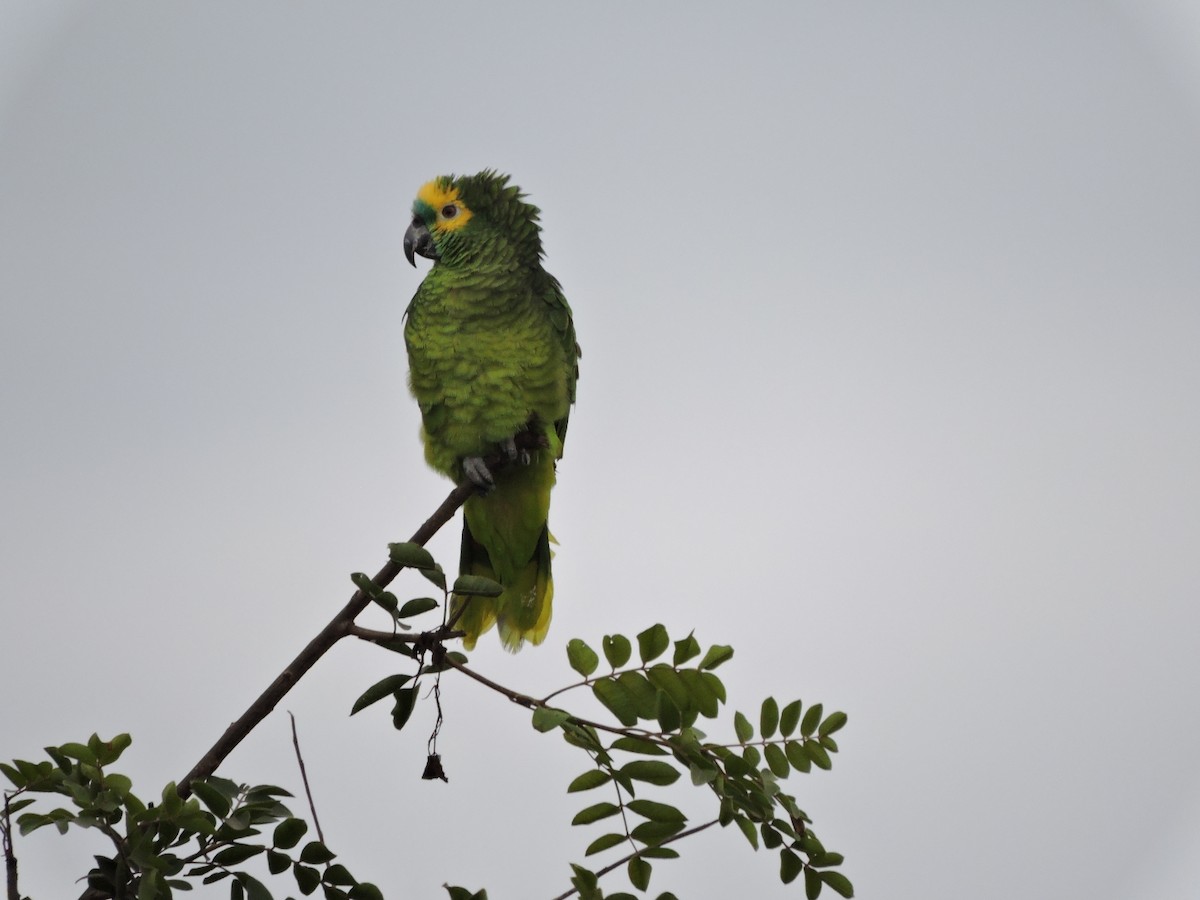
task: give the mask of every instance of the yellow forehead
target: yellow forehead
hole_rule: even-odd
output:
[[[435,228],[442,231],[454,231],[463,227],[471,217],[472,213],[461,200],[457,186],[439,180],[435,180],[427,183],[420,188],[417,195],[417,201],[426,204],[436,213]],[[448,218],[443,215],[443,210],[452,204],[456,209],[455,215]]]

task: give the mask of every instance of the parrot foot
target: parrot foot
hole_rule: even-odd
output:
[[[507,438],[499,444],[501,448],[510,461],[518,461],[522,465],[528,465],[531,460],[531,456],[527,450],[518,448],[516,443],[515,435]]]
[[[492,490],[495,486],[494,478],[481,456],[464,457],[462,464],[464,474],[479,488],[485,492]]]

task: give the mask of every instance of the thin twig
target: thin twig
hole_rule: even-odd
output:
[[[447,657],[445,663],[489,688],[507,697],[513,702],[530,709],[553,708],[543,701],[509,689],[491,680],[451,657]],[[669,742],[655,733],[640,729],[613,726],[573,716],[568,719],[575,724],[624,736],[636,733],[636,736],[663,746],[670,746]]]
[[[437,641],[442,641],[465,636],[466,632],[454,630],[445,630],[445,625],[429,632],[390,632],[366,628],[352,624],[347,629],[347,635],[355,637],[368,642],[386,646],[393,643],[426,643],[432,640]]]
[[[678,833],[654,846],[661,847],[702,831],[718,823],[720,819],[713,819],[703,824]],[[627,863],[635,857],[640,855],[641,851],[636,851],[595,872],[596,877],[599,878]],[[576,887],[571,889],[551,899],[553,900],[564,900],[579,892]]]
[[[294,748],[302,780],[310,811],[319,840],[324,844],[325,840],[313,799],[309,781],[307,777],[306,768],[302,755],[298,737],[295,716],[289,709],[288,713],[290,720]]]
[[[178,783],[177,791],[182,798],[190,797],[192,781],[210,776],[240,742],[268,715],[299,680],[338,641],[349,634],[353,621],[371,602],[371,596],[358,589],[345,605],[237,720],[232,723],[214,745]],[[410,538],[410,542],[424,546],[479,488],[465,477],[433,514]],[[381,589],[389,585],[403,567],[390,559],[372,579]],[[545,437],[532,431],[522,431],[516,435],[516,446],[522,449],[532,449],[542,446]],[[498,453],[486,458],[485,465],[494,473],[510,462],[505,453]]]

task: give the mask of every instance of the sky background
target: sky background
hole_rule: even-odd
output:
[[[556,614],[546,645],[509,657],[489,635],[471,661],[495,680],[538,696],[573,680],[562,648],[570,637],[637,632],[654,623],[737,649],[723,670],[733,708],[753,712],[767,693],[848,712],[833,770],[787,782],[864,898],[1185,898],[1200,885],[1200,651],[1200,13],[1188,2],[522,4],[116,3],[9,0],[0,13],[0,759],[37,757],[43,745],[129,731],[136,741],[120,764],[146,795],[182,776],[350,595],[349,572],[375,570],[442,500],[450,485],[424,466],[406,375],[401,316],[424,271],[408,268],[400,248],[415,190],[433,175],[494,167],[510,173],[543,210],[548,269],[564,283],[584,351],[578,401],[554,499]],[[323,828],[346,866],[393,897],[439,898],[446,880],[504,898],[552,898],[599,829],[567,827],[585,797],[563,793],[587,761],[558,739],[528,729],[528,714],[460,677],[443,682],[445,784],[420,781],[433,704],[397,734],[382,709],[347,718],[352,699],[401,660],[346,641],[321,662],[221,768],[221,775],[299,788],[285,709],[295,712]],[[680,845],[684,860],[656,865],[651,895],[802,897],[736,834],[711,830]],[[23,890],[38,900],[70,896],[101,842],[43,832],[18,842]],[[708,797],[681,786],[671,794],[697,822],[712,814]],[[457,562],[457,522],[430,546],[449,569]],[[409,574],[394,587],[401,597],[427,593]]]

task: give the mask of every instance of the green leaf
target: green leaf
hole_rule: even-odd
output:
[[[378,887],[371,883],[358,883],[350,890],[349,895],[350,900],[385,900],[383,893]],[[476,896],[476,900],[486,900],[486,891],[482,891]]]
[[[460,575],[454,583],[453,593],[462,596],[474,596],[497,597],[503,593],[503,587],[499,582],[483,576],[471,575]]]
[[[624,726],[629,727],[636,725],[638,718],[636,704],[625,688],[613,679],[606,678],[595,682],[592,686],[594,695]]]
[[[297,818],[287,818],[280,822],[273,831],[273,846],[279,849],[290,849],[296,846],[309,829],[306,822]]]
[[[633,838],[641,843],[653,846],[659,844],[683,830],[685,823],[677,821],[668,822],[662,821],[645,821],[634,827],[630,833]]]
[[[854,896],[853,886],[849,879],[840,872],[832,871],[823,871],[819,873],[820,879],[837,893],[845,898],[850,898]]]
[[[640,671],[626,671],[615,677],[619,684],[626,690],[633,702],[638,718],[644,720],[650,720],[656,717],[658,708],[657,691]]]
[[[818,741],[811,740],[804,743],[804,752],[812,761],[814,765],[824,770],[828,770],[832,768],[832,762],[826,750],[822,747]]]
[[[277,850],[268,850],[267,855],[267,859],[268,869],[271,874],[279,874],[287,870],[291,865],[291,860],[288,855]]]
[[[431,568],[424,568],[418,569],[421,575],[440,589],[446,591],[446,580],[444,572],[438,564]]]
[[[316,868],[296,864],[293,868],[293,873],[301,893],[307,896],[313,893],[319,885],[321,880],[320,873]]]
[[[686,816],[679,810],[671,805],[644,799],[636,799],[628,802],[626,806],[629,810],[649,820],[659,822],[686,822]]]
[[[655,715],[663,733],[671,733],[677,731],[681,726],[683,721],[681,712],[679,708],[665,691],[657,690],[657,695]]]
[[[833,753],[838,751],[838,745],[835,739],[829,735],[822,735],[817,739],[821,746],[825,748],[828,752]]]
[[[429,597],[420,597],[407,600],[396,614],[398,618],[407,618],[419,615],[439,607],[439,603],[436,599]]]
[[[811,856],[823,854],[827,852],[813,831],[807,829],[800,837],[799,842],[803,850]]]
[[[767,849],[774,849],[782,845],[783,839],[782,835],[773,827],[771,823],[763,822],[760,825],[760,832],[763,844]]]
[[[397,611],[399,603],[397,598],[393,593],[386,591],[382,591],[377,597],[371,597],[372,601],[389,613],[394,615]]]
[[[437,565],[433,557],[423,546],[410,542],[388,543],[389,556],[392,561],[402,566],[419,569],[434,569]]]
[[[758,832],[751,821],[743,815],[735,815],[734,820],[743,834],[754,849],[758,850]]]
[[[318,865],[327,863],[334,859],[336,855],[331,851],[319,840],[313,840],[306,844],[302,850],[300,856],[300,861],[307,864],[314,865]]]
[[[265,851],[265,847],[257,845],[235,844],[220,851],[213,856],[212,860],[216,865],[227,867],[237,865]]]
[[[239,870],[234,876],[239,884],[245,888],[246,896],[247,900],[272,900],[272,895],[262,883],[247,873]]]
[[[785,753],[788,760],[795,769],[803,773],[807,773],[811,771],[811,758],[805,753],[802,741],[790,741],[785,744]]]
[[[618,806],[609,802],[601,802],[588,807],[576,814],[571,823],[573,825],[589,824],[617,814],[621,810]]]
[[[646,676],[653,685],[667,694],[681,712],[688,710],[693,707],[693,700],[679,672],[665,664],[657,664],[646,670]]]
[[[678,851],[668,847],[645,847],[639,851],[641,856],[650,859],[672,859],[680,857]]]
[[[732,647],[723,645],[713,645],[704,656],[698,668],[702,670],[710,670],[715,668],[732,658],[734,652]]]
[[[764,754],[769,768],[774,775],[779,778],[787,778],[790,772],[790,767],[784,750],[776,743],[766,744],[764,750]]]
[[[802,859],[790,849],[785,847],[780,852],[781,861],[780,866],[780,878],[783,884],[792,883],[804,868]]]
[[[352,581],[358,589],[369,597],[374,598],[380,597],[384,589],[377,584],[367,574],[360,572],[355,572],[350,575]]]
[[[643,891],[647,890],[651,876],[652,868],[650,862],[639,856],[634,856],[630,861],[628,865],[628,876],[632,885],[639,890]]]
[[[774,697],[767,697],[762,704],[760,718],[760,733],[764,739],[768,739],[773,736],[778,725],[779,717],[779,709],[776,701]]]
[[[395,674],[387,677],[379,681],[366,690],[354,703],[351,714],[352,716],[365,708],[386,697],[392,696],[410,680],[412,676],[405,674]]]
[[[572,668],[586,679],[597,669],[599,662],[599,657],[591,647],[581,639],[576,638],[568,641],[567,648],[568,661]]]
[[[782,737],[790,737],[797,727],[802,709],[801,701],[797,700],[786,705],[783,709],[780,718],[779,730]]]
[[[690,707],[697,710],[707,718],[715,718],[719,712],[719,702],[721,697],[713,688],[711,681],[705,678],[706,673],[691,669],[684,669],[679,671],[679,676],[688,694],[690,701]]]
[[[813,855],[809,860],[809,865],[815,868],[823,868],[839,866],[844,862],[843,854],[831,852],[826,852]]]
[[[578,724],[569,720],[561,725],[564,740],[568,743],[594,753],[601,754],[604,749],[595,730],[590,726]]]
[[[592,769],[583,773],[571,782],[567,789],[568,793],[580,792],[593,789],[606,784],[612,779],[609,773],[596,769]]]
[[[356,883],[355,879],[343,865],[335,863],[327,868],[323,876],[324,883],[335,885],[349,886]]]
[[[668,633],[662,624],[656,624],[637,635],[640,659],[644,664],[649,663],[666,651],[670,644]]]
[[[734,715],[734,727],[737,740],[743,745],[753,738],[754,732],[753,727],[745,715],[739,711]]]
[[[537,707],[532,714],[532,724],[535,730],[544,733],[556,729],[570,718],[570,714],[564,710],[545,707]]]
[[[825,737],[831,735],[845,726],[848,720],[846,713],[838,711],[835,711],[828,716],[820,726],[818,732],[821,737]]]
[[[417,688],[415,687],[405,688],[395,692],[396,702],[392,711],[393,726],[397,730],[401,730],[410,718],[417,700]]]
[[[630,658],[632,650],[632,646],[629,640],[622,635],[617,634],[613,635],[606,635],[602,640],[602,649],[610,666],[614,669],[624,666]]]
[[[9,815],[14,814],[36,802],[36,798],[26,798],[21,800],[9,803],[8,807]]]
[[[699,786],[713,782],[720,774],[719,770],[714,767],[707,765],[700,765],[694,763],[690,765],[689,770],[693,785]]]
[[[818,871],[810,868],[804,868],[804,874],[806,897],[810,900],[816,900],[820,895],[823,885]]]
[[[28,782],[27,778],[18,771],[15,767],[5,763],[0,763],[0,770],[17,789],[25,787]]]
[[[805,713],[802,720],[800,728],[802,737],[809,737],[813,735],[821,721],[823,713],[823,705],[819,703],[810,707]]]
[[[127,733],[120,733],[107,742],[101,742],[96,749],[97,757],[100,764],[105,766],[110,765],[118,760],[122,754],[132,743],[132,737]]]
[[[570,881],[580,895],[581,900],[602,900],[602,896],[598,888],[596,874],[579,865],[572,863],[571,867],[575,875]]]
[[[118,773],[110,773],[103,776],[102,782],[105,789],[113,792],[123,799],[129,794],[132,789],[132,781],[125,775]]]
[[[679,770],[669,763],[655,760],[634,760],[621,768],[621,773],[631,779],[661,786],[669,785],[675,782],[680,776]]]
[[[590,856],[625,842],[626,838],[625,835],[617,833],[610,833],[600,836],[589,844],[585,851],[585,856]]]
[[[700,646],[691,633],[685,638],[675,642],[675,649],[673,657],[673,665],[677,667],[700,654],[701,650]]]
[[[662,756],[667,755],[668,751],[664,750],[661,746],[651,741],[636,737],[626,736],[616,739],[611,745],[611,749],[652,756]]]
[[[223,819],[228,815],[231,809],[230,800],[216,788],[203,780],[197,780],[192,782],[191,786],[193,794],[210,810],[219,818]]]

